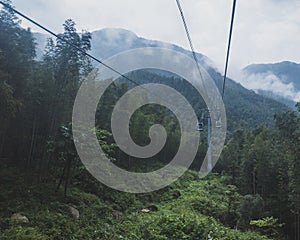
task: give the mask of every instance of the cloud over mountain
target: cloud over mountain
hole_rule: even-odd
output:
[[[260,93],[264,92],[272,95],[275,96],[296,102],[300,102],[300,64],[284,61],[286,62],[282,62],[273,64],[254,64],[250,65],[243,70],[242,78],[241,76],[240,80],[241,84],[248,88]]]

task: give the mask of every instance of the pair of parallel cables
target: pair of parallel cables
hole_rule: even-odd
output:
[[[222,89],[222,100],[224,97],[226,80],[227,78],[227,72],[228,68],[229,58],[231,46],[231,42],[233,29],[235,13],[236,5],[236,0],[233,0],[232,11],[231,18],[229,35],[228,40],[227,50],[225,66],[223,82]],[[180,13],[187,37],[189,42],[190,48],[192,52],[194,60],[197,65],[197,68],[199,72],[199,74],[202,80],[202,75],[201,73],[199,64],[196,53],[195,52],[192,41],[189,31],[180,2],[180,0],[176,0],[177,6]]]

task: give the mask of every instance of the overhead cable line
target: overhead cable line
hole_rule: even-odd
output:
[[[223,83],[222,90],[222,100],[224,97],[225,89],[227,74],[229,59],[231,44],[232,34],[233,30],[234,20],[236,5],[236,0],[233,0],[232,13],[230,27],[229,35],[227,52],[226,57],[226,61],[225,66]],[[194,59],[197,65],[198,70],[201,77],[202,78],[201,70],[200,69],[199,64],[196,53],[195,52],[192,41],[189,31],[180,2],[180,0],[176,0],[177,6],[180,13],[185,30],[193,56]]]
[[[193,56],[195,62],[201,79],[203,84],[204,90],[205,91],[208,93],[206,88],[205,85],[200,68],[196,53],[195,52],[192,41],[189,31],[181,5],[179,0],[176,0],[177,6],[180,13],[181,17],[189,43]],[[208,134],[207,138],[208,144],[207,164],[207,168],[209,172],[212,170],[211,150],[211,121],[210,116],[209,114],[207,118],[208,122]],[[198,129],[199,131],[203,131],[204,122],[203,124],[203,122],[204,114],[202,111],[201,121],[200,123],[198,118]]]
[[[177,6],[180,13],[183,24],[185,29],[186,35],[188,39],[191,51],[192,51],[193,57],[197,66],[198,71],[201,78],[203,81],[202,75],[199,64],[196,53],[195,52],[191,37],[189,31],[182,8],[179,0],[176,0]]]
[[[234,22],[235,13],[236,5],[236,0],[233,0],[232,12],[231,19],[229,35],[228,42],[228,46],[227,50],[226,61],[224,73],[224,77],[222,89],[222,99],[224,98],[225,88],[227,74],[228,66],[230,51],[232,35]]]
[[[66,40],[62,37],[36,21],[17,10],[8,4],[7,4],[2,1],[0,1],[0,5],[1,4],[6,8],[22,17],[38,27],[42,29],[51,35],[62,41],[70,46],[74,48],[83,54],[89,57],[120,76],[124,78],[135,85],[140,87],[154,96],[163,101],[168,102],[168,99],[159,95],[154,92],[150,91],[144,87],[139,83],[131,79],[117,70],[102,61],[90,54],[86,52],[77,46],[70,42]],[[197,61],[197,59],[194,51],[193,53],[194,57],[196,61]],[[201,74],[199,66],[198,67],[199,72],[201,76]]]
[[[19,15],[33,24],[42,29],[51,35],[62,41],[70,46],[74,48],[85,55],[89,57],[95,61],[99,63],[105,67],[116,73],[127,80],[131,82],[137,86],[139,86],[143,88],[140,84],[126,76],[117,70],[98,59],[92,55],[86,52],[79,47],[72,43],[66,40],[62,37],[45,27],[34,20],[15,9],[8,4],[7,4],[2,1],[0,1],[0,5],[1,4],[6,8],[15,13]]]

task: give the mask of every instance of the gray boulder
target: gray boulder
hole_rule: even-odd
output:
[[[11,220],[16,223],[28,224],[29,223],[29,219],[25,216],[19,213],[15,213],[11,216]]]

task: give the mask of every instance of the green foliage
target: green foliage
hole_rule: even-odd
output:
[[[249,224],[255,226],[260,229],[260,231],[262,234],[267,235],[271,237],[277,237],[279,234],[279,230],[285,225],[281,223],[278,223],[278,219],[277,219],[273,217],[266,217],[266,218],[255,220],[251,220]]]
[[[16,115],[18,111],[21,107],[22,106],[22,102],[19,100],[14,98],[13,93],[13,88],[5,82],[0,82],[0,93],[1,99],[0,106],[1,112],[0,121],[4,122],[6,119],[6,121],[12,118],[16,117]]]
[[[285,113],[280,113],[275,116],[276,124],[276,129],[259,128],[252,131],[239,131],[235,133],[225,148],[220,162],[218,168],[231,176],[231,183],[236,184],[241,193],[245,195],[242,200],[239,209],[240,216],[239,227],[245,228],[249,228],[250,221],[254,219],[264,219],[264,222],[251,222],[259,224],[266,223],[266,220],[278,219],[279,224],[283,229],[274,229],[274,226],[264,226],[264,232],[273,237],[279,237],[284,232],[291,237],[297,231],[299,224],[298,216],[300,212],[300,176],[300,166],[299,161],[300,147],[300,118],[297,112],[289,111]],[[270,232],[276,233],[274,236]]]
[[[240,218],[238,223],[240,228],[247,228],[249,223],[252,219],[256,219],[260,217],[263,213],[264,202],[260,195],[244,195],[242,199],[238,209],[238,211],[240,214]]]
[[[0,158],[1,163],[0,176],[1,191],[0,196],[0,239],[179,239],[259,239],[264,240],[269,238],[253,232],[241,232],[253,229],[278,240],[283,234],[282,227],[289,237],[298,237],[291,234],[298,231],[300,211],[300,166],[299,162],[300,148],[300,122],[299,113],[291,112],[276,115],[276,129],[268,129],[261,127],[254,130],[232,132],[236,128],[253,128],[261,124],[272,126],[274,112],[286,110],[284,106],[250,92],[233,82],[229,82],[225,99],[229,123],[229,140],[224,150],[221,161],[215,170],[230,177],[212,174],[202,181],[197,178],[197,173],[189,171],[172,185],[152,193],[137,195],[114,191],[103,185],[93,178],[79,160],[74,145],[70,122],[73,103],[77,91],[83,79],[91,69],[91,63],[86,55],[59,39],[48,41],[42,61],[35,61],[35,45],[31,31],[21,28],[19,19],[10,11],[3,8],[0,12]],[[133,114],[130,124],[130,133],[138,145],[145,145],[149,144],[148,128],[157,123],[164,125],[168,135],[166,145],[158,155],[144,161],[130,157],[118,149],[110,132],[110,116],[116,101],[133,85],[121,78],[107,89],[104,98],[100,101],[96,115],[96,134],[100,145],[110,160],[121,167],[136,171],[150,171],[168,163],[177,151],[180,138],[180,131],[178,122],[172,113],[165,108],[152,104],[144,106]],[[130,73],[130,78],[140,83],[163,83],[172,87],[181,92],[191,103],[199,114],[206,106],[193,87],[181,78],[144,70]],[[77,33],[75,21],[69,19],[63,24],[64,32],[59,36],[86,52],[90,50],[91,33],[87,32]],[[17,224],[10,221],[9,217],[18,211],[30,219],[30,224]],[[192,167],[197,169],[205,155],[207,146],[203,137],[196,160]],[[73,219],[67,207],[72,205],[80,211],[80,219]],[[141,209],[154,204],[159,210],[142,213]],[[221,76],[214,71],[213,77],[217,83]],[[174,197],[174,191],[180,192],[181,196]],[[64,191],[59,187],[64,183]]]
[[[221,180],[215,177],[206,180],[194,181],[186,188],[181,188],[181,197],[177,199],[169,199],[159,204],[157,212],[144,213],[140,212],[136,212],[132,213],[117,227],[116,231],[120,235],[118,239],[167,239],[207,239],[209,235],[214,239],[269,239],[251,232],[242,232],[225,227],[220,222],[220,220],[224,221],[224,216],[229,210],[229,202],[232,201],[232,205],[236,204],[230,199],[233,194],[237,200],[239,196],[236,192],[236,188],[232,186],[226,186],[223,182],[228,181],[225,179]],[[228,194],[223,196],[224,191]],[[131,232],[126,230],[131,228]],[[164,194],[170,194],[169,191]]]
[[[97,182],[100,191],[96,194],[88,193],[84,184],[86,179],[71,187],[69,196],[65,198],[60,191],[54,195],[51,184],[40,187],[36,185],[29,188],[21,178],[17,185],[12,185],[17,180],[12,178],[10,184],[4,184],[2,190],[3,195],[8,199],[13,199],[10,204],[9,211],[2,211],[7,205],[1,205],[0,217],[1,239],[60,239],[64,240],[99,239],[126,239],[131,240],[154,239],[207,239],[209,234],[214,239],[230,240],[235,239],[256,240],[267,240],[268,238],[253,232],[243,232],[229,228],[229,219],[224,218],[228,213],[236,211],[234,206],[238,204],[240,197],[235,186],[226,184],[228,177],[211,176],[204,180],[198,180],[196,172],[188,171],[184,176],[170,186],[157,192],[141,195],[124,193],[112,190],[103,186]],[[11,223],[8,218],[12,212],[20,212],[29,218],[30,223],[21,225]],[[79,219],[75,220],[69,212],[67,206],[76,206],[80,213]],[[158,211],[151,211],[147,214],[140,211],[153,203],[158,207]],[[19,173],[15,168],[9,172],[2,168],[0,175],[8,177],[13,173]],[[175,190],[182,194],[179,198],[172,196]],[[22,194],[18,193],[18,188],[22,189]]]
[[[113,143],[112,134],[106,130],[102,129],[96,129],[96,134],[99,144],[103,150],[106,155],[108,156],[111,161],[115,161],[114,155],[115,156],[116,154],[116,147],[117,147],[115,143]]]
[[[278,219],[276,219],[273,217],[267,217],[262,219],[256,220],[252,220],[250,221],[250,225],[252,225],[256,226],[260,228],[267,227],[281,227],[285,224],[280,224],[278,223]]]
[[[28,227],[16,226],[15,227],[11,227],[11,228],[6,230],[2,233],[0,233],[0,238],[3,240],[12,240],[10,239],[19,240],[33,240],[31,239],[40,240],[47,240],[49,239],[47,236],[40,233],[34,228],[32,227]]]

